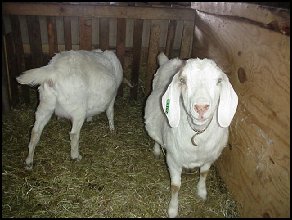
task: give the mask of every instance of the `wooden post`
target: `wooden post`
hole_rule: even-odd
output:
[[[192,47],[192,40],[193,36],[194,22],[192,21],[184,21],[182,37],[181,44],[180,53],[179,57],[182,59],[190,58],[190,55]]]
[[[147,70],[146,83],[145,87],[146,95],[147,96],[150,94],[152,86],[151,87],[152,83],[153,75],[154,75],[157,68],[157,56],[159,52],[160,31],[160,25],[153,22],[151,27],[149,43],[148,55]]]
[[[44,65],[43,60],[42,46],[41,37],[39,20],[38,16],[26,16],[27,21],[28,33],[29,37],[29,41],[32,57],[32,68],[35,68],[40,67]]]
[[[19,17],[17,16],[12,15],[10,16],[11,24],[11,28],[15,49],[15,56],[17,65],[16,66],[16,76],[20,75],[20,74],[26,70],[24,55],[24,51],[23,46],[21,35]],[[21,86],[21,94],[25,103],[29,103],[30,99],[29,98],[29,87],[27,86]]]
[[[54,54],[58,52],[57,36],[56,29],[56,18],[51,16],[48,16],[47,19],[47,29],[48,35],[49,53],[49,58],[51,58],[55,55]]]
[[[7,59],[5,49],[6,51],[4,40],[5,42],[4,36],[2,33],[2,114],[5,113],[9,112],[11,110],[10,103],[9,94],[9,90],[8,86],[9,86],[7,74]]]
[[[173,46],[176,30],[177,22],[176,20],[175,20],[170,20],[168,27],[167,39],[166,42],[165,55],[169,58],[171,58]]]
[[[143,20],[141,19],[137,19],[134,21],[133,40],[133,61],[131,79],[131,83],[133,86],[130,91],[130,97],[136,100],[137,100],[138,94],[139,77],[140,65],[141,54],[142,46],[142,42],[143,24]]]
[[[125,48],[126,30],[126,19],[122,18],[121,19],[117,19],[117,25],[116,50],[116,54],[119,59],[124,71],[124,64]],[[123,96],[123,83],[122,83],[118,91],[118,95],[121,96]]]
[[[8,75],[8,82],[9,82],[8,86],[10,87],[10,91],[11,103],[13,107],[17,105],[19,102],[19,93],[16,78],[16,67],[17,65],[15,57],[15,50],[12,38],[12,34],[10,33],[9,33],[5,35],[5,41],[4,46],[5,44],[5,50],[7,59]]]
[[[108,18],[101,18],[103,17],[99,18],[99,47],[101,50],[105,50],[109,49],[109,22]]]
[[[79,45],[80,50],[92,50],[92,18],[79,17],[79,24],[80,28],[79,33],[80,39],[80,47]]]
[[[72,44],[71,27],[71,18],[66,16],[64,18],[63,16],[64,26],[64,33],[65,49],[66,51],[71,50],[72,50]]]

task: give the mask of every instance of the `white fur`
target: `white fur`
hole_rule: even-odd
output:
[[[198,185],[198,194],[202,199],[206,199],[207,194],[205,182],[207,172],[214,161],[218,158],[226,144],[228,139],[228,129],[236,110],[238,102],[238,98],[227,77],[217,65],[211,59],[191,59],[184,61],[177,59],[168,60],[162,52],[158,57],[158,61],[161,65],[154,76],[152,92],[146,101],[145,112],[145,124],[147,132],[155,141],[154,152],[157,157],[160,153],[159,145],[167,150],[166,158],[171,179],[171,184],[180,188],[181,182],[181,176],[182,168],[189,168],[200,167],[201,176]],[[172,193],[172,195],[168,210],[169,217],[175,217],[178,213],[178,193]],[[199,121],[199,115],[193,107],[197,104],[209,105],[209,109],[204,114],[204,121]],[[197,145],[192,144],[191,139],[196,133],[195,129],[201,131],[207,128],[204,132],[197,135],[194,140]],[[165,106],[168,101],[168,107]]]
[[[72,121],[72,128],[70,133],[71,147],[71,158],[79,160],[82,158],[79,152],[79,134],[84,121],[87,118],[90,122],[93,116],[105,111],[109,121],[110,130],[114,132],[114,104],[116,95],[123,78],[123,71],[120,63],[114,52],[97,50],[91,51],[81,51],[68,51],[59,53],[54,56],[47,66],[26,71],[21,76],[17,77],[17,81],[22,84],[37,85],[39,84],[40,102],[36,112],[36,120],[33,128],[29,145],[29,154],[26,160],[27,169],[32,169],[34,151],[35,147],[38,142],[43,129],[51,117],[54,112],[58,116],[67,118]]]

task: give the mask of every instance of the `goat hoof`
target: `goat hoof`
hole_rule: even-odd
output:
[[[75,157],[71,156],[72,161],[73,160],[80,161],[82,158],[82,156],[80,155],[76,156],[78,157],[74,156]]]
[[[29,171],[31,171],[33,168],[33,163],[27,164],[25,162],[25,169]]]

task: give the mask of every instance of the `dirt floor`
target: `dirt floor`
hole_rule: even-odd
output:
[[[110,133],[107,119],[105,113],[95,116],[92,122],[85,122],[80,133],[80,152],[83,157],[81,161],[71,161],[70,156],[70,147],[69,132],[71,128],[70,121],[53,116],[45,128],[35,151],[34,166],[32,171],[25,170],[24,161],[28,153],[29,136],[34,123],[34,114],[37,103],[27,106],[22,104],[3,117],[2,122],[2,217],[120,217],[167,217],[167,209],[170,198],[170,180],[164,157],[156,160],[152,152],[153,142],[145,131],[143,117],[144,101],[131,101],[127,98],[118,97],[115,104],[115,118],[116,134]],[[199,177],[198,169],[191,173],[182,173],[182,185],[179,196],[179,217],[238,217],[237,205],[232,199],[223,182],[217,174],[213,165],[207,180],[208,197],[204,203],[196,196],[196,187]]]

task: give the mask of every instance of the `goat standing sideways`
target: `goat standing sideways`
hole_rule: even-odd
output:
[[[168,213],[169,217],[176,217],[178,214],[178,194],[181,184],[181,178],[182,168],[189,168],[200,167],[200,178],[197,188],[199,197],[205,200],[207,195],[205,180],[209,169],[212,164],[219,156],[226,145],[228,140],[228,128],[236,111],[238,102],[238,98],[227,77],[217,65],[211,59],[191,59],[184,61],[177,59],[169,60],[163,53],[159,53],[158,60],[160,66],[155,75],[152,86],[152,91],[146,102],[145,111],[145,126],[147,131],[151,138],[155,140],[154,153],[156,156],[160,156],[160,146],[166,149],[166,159],[171,180],[171,199],[169,204]]]
[[[70,132],[71,148],[71,158],[79,160],[82,158],[79,152],[79,137],[80,131],[85,119],[90,120],[95,115],[105,111],[109,122],[110,131],[114,131],[114,104],[116,95],[123,78],[123,71],[120,63],[114,52],[97,50],[91,51],[70,51],[62,52],[54,56],[47,66],[29,70],[17,77],[17,81],[21,84],[35,85],[40,84],[39,88],[40,100],[37,110],[35,114],[36,120],[31,133],[31,138],[29,144],[29,153],[26,159],[26,169],[32,169],[33,165],[33,159],[35,147],[39,140],[44,127],[48,122],[54,112],[58,116],[70,119],[72,123],[72,128]]]

